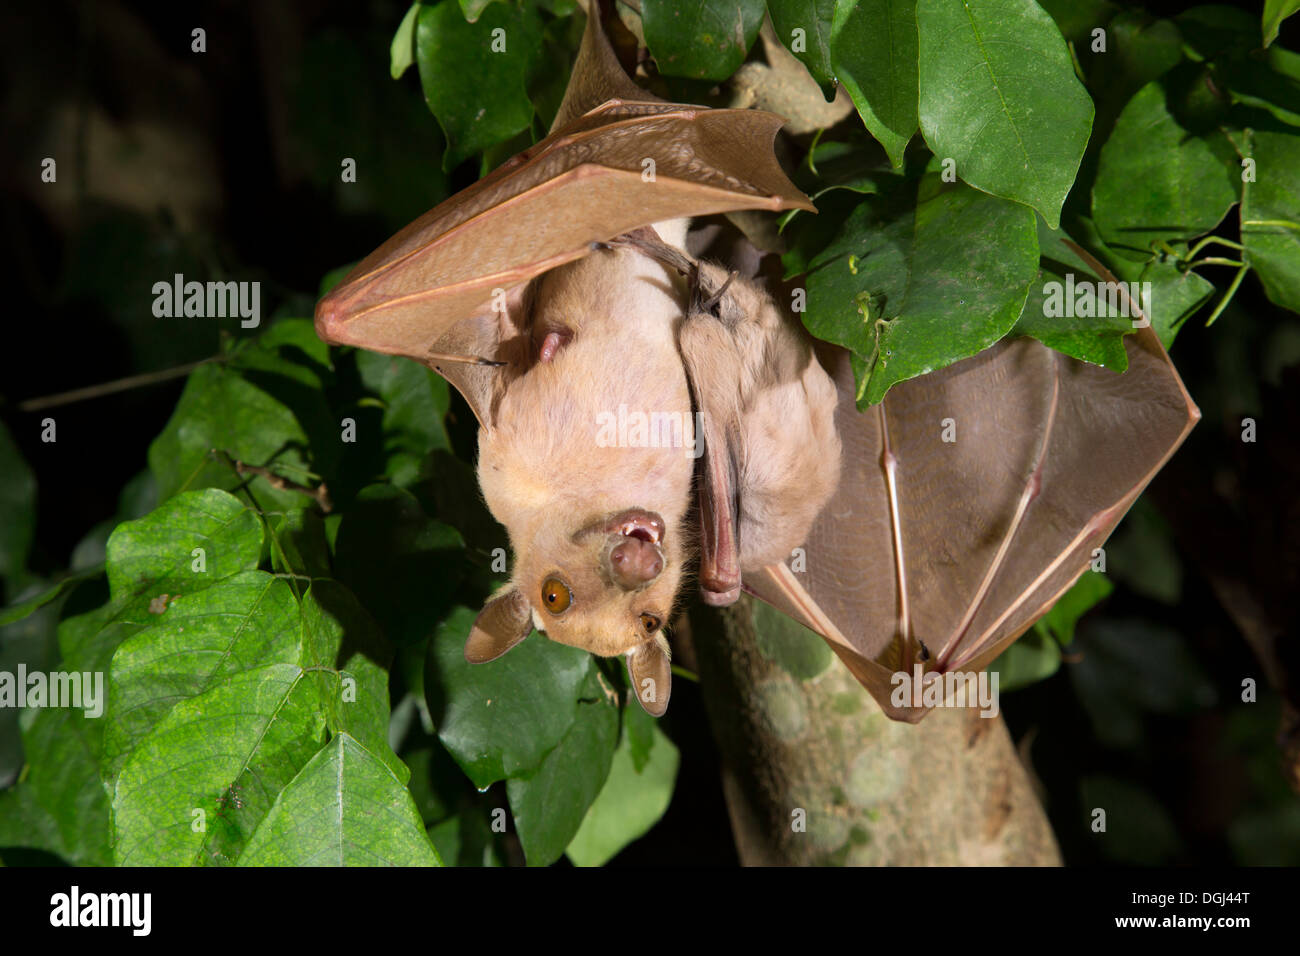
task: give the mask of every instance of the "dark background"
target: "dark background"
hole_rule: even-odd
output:
[[[151,285],[170,278],[262,280],[263,329],[272,316],[310,316],[322,275],[359,258],[440,199],[478,177],[477,161],[441,172],[442,133],[423,102],[413,69],[399,82],[389,77],[389,44],[406,2],[269,2],[9,4],[0,13],[0,95],[4,100],[3,253],[8,269],[0,363],[0,414],[39,479],[39,512],[32,571],[47,577],[71,566],[78,543],[118,515],[121,490],[145,468],[147,447],[167,421],[184,385],[180,378],[57,408],[58,443],[39,441],[41,414],[22,411],[25,400],[216,355],[222,335],[253,335],[233,321],[153,318]],[[1194,317],[1180,334],[1171,354],[1205,418],[1107,547],[1117,591],[1083,621],[1066,663],[1053,677],[1003,698],[1006,721],[1033,765],[1067,863],[1300,863],[1300,803],[1292,789],[1300,744],[1270,677],[1295,693],[1297,597],[1300,586],[1300,320],[1270,305],[1252,275],[1211,329]],[[697,685],[679,681],[667,725],[684,758],[673,804],[657,829],[619,856],[618,863],[735,863],[714,751]],[[1111,820],[1133,831],[1121,839],[1093,841],[1086,826],[1091,806],[1123,807]],[[1241,681],[1251,676],[1261,684],[1259,703],[1241,703]],[[357,159],[358,183],[339,183],[339,161]],[[1260,438],[1252,445],[1240,439],[1242,417],[1255,418]],[[40,161],[58,159],[58,182],[40,182]],[[207,30],[207,53],[189,51],[194,26]],[[1295,19],[1283,30],[1282,44],[1300,50]],[[1191,4],[1156,3],[1153,14],[1173,14]]]

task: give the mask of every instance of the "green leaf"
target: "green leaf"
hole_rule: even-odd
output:
[[[764,603],[751,601],[755,639],[760,653],[796,678],[802,680],[812,680],[830,666],[834,655],[826,641],[804,626]]]
[[[458,531],[427,516],[411,493],[390,486],[374,485],[361,490],[352,509],[344,515],[337,538],[334,564],[339,580],[348,586],[394,644],[413,644],[426,639],[449,610],[460,580],[464,544]]]
[[[173,588],[172,595],[199,590],[240,571],[256,568],[261,553],[263,534],[261,522],[233,496],[214,488],[177,495],[143,518],[121,524],[110,537],[107,546],[107,575],[113,601],[149,599],[165,587]]]
[[[643,771],[648,762],[655,739],[655,732],[658,722],[643,710],[632,694],[626,694],[622,715],[622,740],[627,743],[634,770],[639,774]]]
[[[593,667],[589,653],[553,642],[536,632],[499,659],[482,665],[465,662],[463,647],[477,613],[459,607],[442,623],[430,644],[426,680],[429,709],[442,743],[474,784],[480,790],[497,781],[534,772],[570,729],[575,721],[575,703]]]
[[[416,0],[411,5],[404,16],[393,38],[390,48],[390,75],[395,80],[400,78],[414,61],[415,31],[416,20],[420,9],[420,1]]]
[[[1262,33],[1264,46],[1270,46],[1276,38],[1282,21],[1300,10],[1300,0],[1265,0],[1262,18]]]
[[[1106,265],[1123,281],[1149,283],[1150,317],[1153,329],[1167,349],[1171,346],[1177,332],[1185,321],[1208,301],[1215,291],[1214,285],[1194,271],[1186,270],[1178,264],[1186,259],[1189,248],[1186,243],[1171,245],[1172,253],[1153,257],[1147,262],[1136,262],[1107,248],[1097,235],[1092,221],[1081,217],[1075,228],[1084,231],[1079,237],[1083,245],[1093,250]]]
[[[470,23],[476,23],[485,8],[497,0],[458,0],[461,11],[465,18]]]
[[[648,832],[667,810],[673,794],[679,762],[679,753],[672,741],[657,727],[653,727],[653,744],[647,763],[637,767],[629,739],[625,736],[614,753],[608,777],[566,850],[566,854],[576,866],[602,866],[628,845]]]
[[[905,149],[918,125],[918,59],[916,4],[907,0],[849,0],[836,4],[831,42],[835,72],[849,94],[866,127],[886,151],[894,168],[901,168]]]
[[[34,533],[36,518],[36,479],[5,426],[0,422],[0,578],[13,576],[24,570]]]
[[[428,829],[428,834],[438,851],[445,865],[495,867],[502,866],[490,825],[482,812],[467,810],[446,818]]]
[[[102,608],[67,619],[59,626],[58,637],[63,658],[59,670],[84,674],[107,674],[115,650],[128,637],[154,625],[158,617],[149,610],[180,594],[192,596],[230,576],[257,566],[262,549],[262,527],[256,516],[223,491],[207,490],[178,496],[139,520],[123,523],[111,534],[106,548],[110,602]],[[58,846],[45,847],[73,862],[93,864],[108,862],[109,797],[99,779],[106,720],[88,717],[84,709],[47,708],[39,711],[23,735],[28,764],[27,778],[14,800],[20,816],[47,833],[51,825],[59,834]],[[201,547],[205,550],[201,571],[192,552]],[[109,699],[109,714],[115,714],[115,700]]]
[[[1079,619],[1113,591],[1113,586],[1104,574],[1088,570],[1056,602],[1051,610],[1039,622],[1061,645],[1068,645],[1074,640],[1075,628]]]
[[[383,762],[348,734],[340,734],[317,753],[277,797],[275,803],[250,838],[238,864],[242,866],[439,866],[443,863],[426,834],[410,794]]]
[[[345,587],[330,579],[316,579],[302,601],[302,664],[314,674],[331,733],[346,732],[360,741],[369,751],[387,764],[392,772],[405,784],[410,771],[392,750],[388,742],[388,730],[391,716],[388,667],[392,658],[391,648],[353,595]]]
[[[1053,20],[1032,0],[918,0],[916,15],[919,43],[919,112],[921,128],[936,157],[956,160],[956,174],[976,188],[1024,203],[1039,211],[1054,229],[1058,224],[1061,207],[1072,185],[1089,138],[1093,116],[1093,103],[1075,74],[1065,44]]]
[[[1188,319],[1205,305],[1215,293],[1216,289],[1211,282],[1195,272],[1184,272],[1176,268],[1172,262],[1152,262],[1143,272],[1142,281],[1150,281],[1154,290],[1154,300],[1157,304],[1153,307],[1152,325],[1165,348],[1170,348],[1177,332]]]
[[[98,744],[93,733],[99,721],[86,719],[81,711],[69,708],[42,708],[22,734],[29,763],[25,779],[14,789],[0,792],[0,846],[23,846],[47,850],[74,864],[85,866],[105,866],[111,862],[109,796],[99,779],[96,756]]]
[[[312,389],[320,390],[333,368],[329,346],[317,336],[312,319],[285,318],[277,320],[255,338],[242,341],[229,358],[228,365],[241,370],[259,370],[290,378]]]
[[[1061,240],[1068,238],[1062,230],[1050,230],[1040,219],[1037,224],[1042,255],[1038,277],[1031,285],[1024,308],[1011,334],[1032,336],[1049,347],[1075,358],[1122,372],[1127,368],[1127,355],[1122,337],[1133,330],[1133,318],[1121,316],[1119,308],[1113,311],[1100,283],[1105,282]],[[1107,313],[1103,315],[1080,315],[1081,312]]]
[[[642,0],[642,18],[646,43],[663,75],[718,81],[727,79],[741,64],[757,36],[765,13],[764,0],[733,0],[729,2],[700,2],[688,5],[669,0]]]
[[[1226,86],[1233,101],[1268,111],[1278,120],[1291,126],[1300,126],[1300,56],[1277,45],[1270,50],[1266,61],[1259,58],[1246,58],[1222,64],[1221,81]]]
[[[1102,144],[1109,136],[1117,118],[1136,92],[1184,60],[1183,38],[1177,26],[1171,20],[1154,18],[1142,10],[1124,10],[1106,26],[1106,52],[1093,54],[1089,84],[1096,106],[1093,139],[1094,149]]]
[[[1213,60],[1227,55],[1235,58],[1257,49],[1260,45],[1257,21],[1252,13],[1222,4],[1207,4],[1196,6],[1177,15],[1174,21],[1186,39],[1188,56],[1194,59]]]
[[[64,669],[108,673],[113,655],[124,640],[157,623],[157,612],[180,595],[193,595],[259,563],[262,546],[262,526],[257,517],[226,492],[211,489],[179,495],[141,519],[119,525],[107,542],[107,575],[110,597],[105,607],[63,621],[58,630]],[[98,759],[106,722],[94,719],[84,731],[94,754]]]
[[[83,570],[64,578],[45,590],[32,597],[19,601],[0,610],[0,628],[4,627],[24,619],[43,607],[53,602],[83,581],[104,573],[104,569],[102,565]]]
[[[278,545],[272,552],[272,559],[275,570],[280,573],[290,573],[312,577],[330,577],[330,546],[326,536],[325,522],[315,510],[294,509],[270,518],[273,536]]]
[[[781,42],[806,66],[810,74],[817,82],[828,100],[834,97],[836,77],[832,63],[831,44],[831,27],[836,7],[836,0],[768,0],[767,7],[776,33]]]
[[[1196,272],[1180,270],[1172,258],[1153,260],[1144,267],[1138,277],[1138,281],[1151,283],[1152,325],[1165,348],[1170,347],[1178,330],[1189,317],[1206,304],[1215,291],[1214,284]],[[1186,252],[1186,246],[1177,248],[1182,252]]]
[[[1044,680],[1058,670],[1061,662],[1061,649],[1056,640],[1036,629],[1032,629],[1003,651],[985,670],[998,673],[998,693],[1015,690]]]
[[[14,681],[14,691],[26,682],[19,674],[19,667],[25,667],[28,673],[53,671],[58,661],[57,627],[64,600],[55,600],[31,615],[9,625],[0,625],[0,682]],[[16,706],[0,706],[0,789],[13,785],[27,762],[22,743],[22,725],[29,722],[30,711]],[[22,599],[31,594],[39,595],[47,589],[48,582],[41,578],[25,577],[22,586],[14,591]],[[4,830],[2,813],[0,813],[0,831]]]
[[[1247,262],[1256,272],[1270,301],[1295,312],[1300,312],[1300,136],[1278,131],[1253,130],[1247,136],[1249,155],[1255,162],[1255,181],[1244,183],[1241,232]]]
[[[552,125],[562,103],[570,77],[576,50],[580,49],[585,23],[583,18],[571,16],[571,11],[561,14],[566,19],[553,19],[543,25],[541,50],[528,80],[528,92],[534,106],[540,127],[546,129]],[[524,146],[531,145],[531,134]]]
[[[817,206],[818,214],[812,217],[803,210],[790,210],[778,217],[778,228],[785,236],[787,249],[781,256],[786,279],[806,272],[810,261],[832,241],[858,201],[846,193],[869,195],[887,192],[903,181],[902,177],[878,168],[875,155],[881,148],[864,130],[852,130],[847,141],[816,141],[792,177],[795,184],[811,198]]]
[[[1093,196],[1093,217],[1102,239],[1109,247],[1144,259],[1150,256],[1153,243],[1189,240],[1213,230],[1239,196],[1240,184],[1204,138],[1192,135],[1178,123],[1166,103],[1166,90],[1155,81],[1142,88],[1123,110],[1107,143],[1102,149]]]
[[[358,370],[365,386],[380,396],[384,403],[382,425],[386,475],[396,486],[407,487],[419,480],[430,453],[436,449],[451,450],[444,422],[450,402],[449,387],[446,380],[432,370],[406,358],[361,351],[356,354]]]
[[[542,24],[535,8],[492,4],[483,9],[476,22],[468,23],[456,3],[446,1],[421,7],[416,28],[416,55],[425,100],[445,133],[448,145],[443,160],[443,170],[450,170],[464,160],[530,127],[534,109],[526,93],[526,83],[541,44]]]
[[[864,195],[884,192],[900,181],[898,176],[871,167],[872,159],[865,152],[872,147],[866,135],[844,141],[818,141],[812,148],[794,175],[794,182],[814,200],[834,191],[841,189]]]
[[[238,477],[228,462],[209,453],[216,448],[247,464],[265,467],[301,484],[308,484],[309,461],[306,454],[309,438],[290,409],[236,372],[209,363],[192,372],[170,421],[149,448],[149,466],[157,479],[160,498],[165,499],[187,489],[210,487],[232,490],[247,482],[262,509],[283,510],[302,506],[311,499],[299,492],[274,488],[262,478]]]
[[[55,855],[70,864],[91,865],[107,865],[111,863],[111,853],[107,840],[108,809],[106,797],[101,788],[96,787],[99,806],[67,810],[69,817],[93,822],[91,826],[81,828],[84,833],[96,832],[98,853],[90,859],[74,859],[75,851],[64,844],[55,816],[39,803],[31,785],[24,783],[0,792],[0,852],[10,847],[37,850]]]
[[[131,754],[118,777],[113,796],[116,862],[121,865],[231,864],[238,858],[248,839],[281,792],[320,748],[326,732],[322,703],[313,683],[296,664],[274,664],[234,674],[201,694],[178,703]]]
[[[1117,10],[1116,4],[1105,0],[1039,0],[1039,4],[1050,14],[1067,41],[1079,44],[1090,38],[1093,30],[1099,27],[1104,27]]]
[[[121,643],[113,657],[108,683],[112,706],[105,729],[101,773],[110,785],[131,751],[178,702],[194,697],[234,674],[272,663],[297,663],[299,658],[299,606],[285,581],[257,570],[241,572],[194,594],[177,596],[153,616],[156,621]]]
[[[1023,309],[1030,286],[1037,274],[1039,257],[1034,216],[1029,208],[956,184],[942,184],[934,174],[923,180],[913,218],[898,198],[874,202],[870,196],[846,223],[838,240],[815,259],[807,282],[808,308],[803,321],[814,335],[851,348],[867,366],[865,385],[860,381],[860,403],[877,404],[893,384],[933,371],[987,348],[1010,331]]]
[[[520,842],[529,866],[546,866],[560,857],[577,833],[587,812],[607,779],[618,737],[618,708],[603,692],[593,668],[588,674],[572,725],[535,771],[526,777],[512,777],[507,784],[507,793]]]

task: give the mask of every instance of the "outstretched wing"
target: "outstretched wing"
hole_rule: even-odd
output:
[[[464,394],[483,425],[491,426],[491,400],[500,377],[491,364],[512,361],[511,342],[522,330],[525,284],[543,272],[586,255],[593,244],[662,220],[744,209],[815,208],[783,175],[771,146],[782,120],[773,114],[754,110],[718,110],[666,103],[641,92],[620,69],[597,15],[591,16],[556,128],[545,139],[509,160],[491,174],[423,215],[370,254],[316,306],[316,329],[325,341],[415,358],[433,366]]]
[[[1130,506],[1200,417],[1156,335],[1147,327],[1125,338],[1130,368],[1122,374],[1073,360],[1030,339],[1005,340],[969,359],[894,387],[880,405],[858,413],[847,352],[828,348],[823,358],[840,391],[837,424],[844,445],[839,489],[814,524],[806,549],[806,570],[798,574],[782,563],[745,576],[745,588],[823,636],[891,718],[917,722],[927,710],[891,704],[892,676],[899,671],[978,671],[1033,624],[1081,574]]]

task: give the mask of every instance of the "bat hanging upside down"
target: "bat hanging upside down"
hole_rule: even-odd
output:
[[[1082,573],[1120,519],[1200,416],[1150,327],[1125,336],[1129,370],[1122,375],[1068,358],[1030,339],[1004,339],[975,356],[893,387],[882,403],[859,413],[848,353],[818,344],[754,281],[687,255],[686,232],[690,219],[735,210],[815,209],[777,165],[772,146],[781,118],[758,110],[710,109],[660,101],[631,82],[593,14],[551,135],[412,223],[371,254],[316,306],[316,330],[325,341],[415,358],[436,370],[463,394],[480,423],[478,476],[488,507],[508,530],[515,556],[510,582],[482,609],[465,647],[468,660],[488,662],[539,628],[552,639],[605,655],[626,654],[636,696],[651,714],[663,714],[671,688],[664,629],[693,566],[704,601],[727,605],[745,589],[821,635],[891,718],[918,721],[932,704],[894,696],[899,675],[949,676],[980,670],[1037,620]],[[662,440],[664,422],[678,424],[677,445]],[[1077,246],[1097,276],[1114,279]],[[648,427],[608,428],[625,418]]]

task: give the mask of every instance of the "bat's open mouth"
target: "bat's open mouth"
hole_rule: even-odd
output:
[[[609,534],[618,534],[656,545],[662,545],[665,532],[665,523],[658,514],[642,509],[631,509],[594,521],[582,528],[573,536],[576,541],[592,533]]]
[[[662,542],[665,526],[662,518],[657,514],[639,509],[635,509],[614,516],[607,521],[604,530],[608,533],[617,533],[629,537],[637,538],[648,543],[658,545]]]

